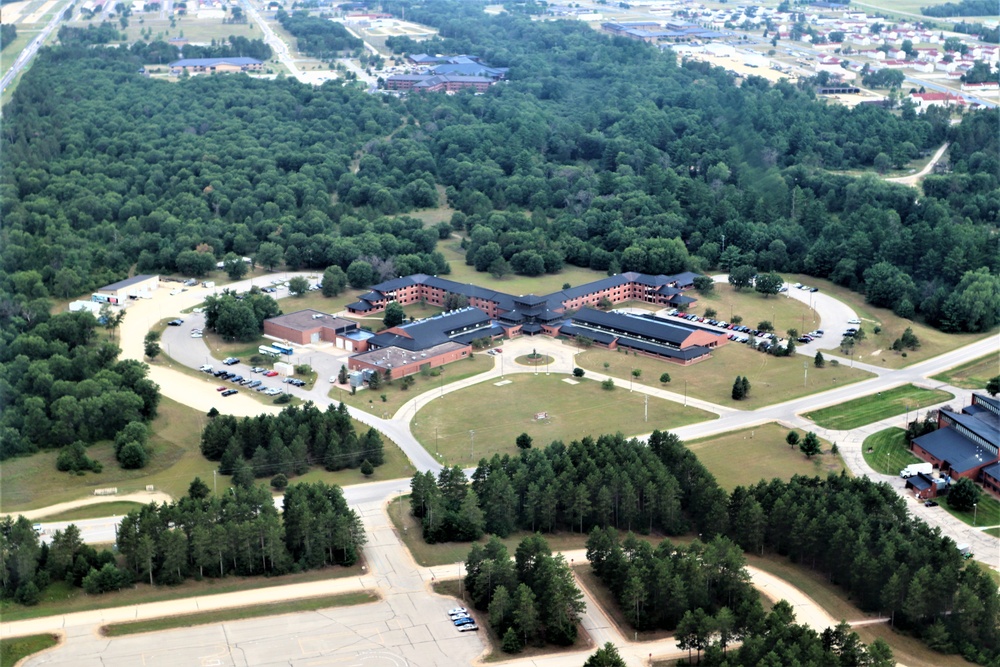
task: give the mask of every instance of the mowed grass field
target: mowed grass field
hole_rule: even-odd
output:
[[[821,440],[823,453],[809,459],[802,454],[798,447],[790,447],[785,440],[789,429],[775,423],[769,423],[757,427],[724,433],[707,438],[686,442],[687,446],[716,478],[720,485],[729,492],[737,486],[749,486],[761,480],[779,479],[788,481],[795,475],[819,476],[825,478],[828,473],[838,474],[846,469],[839,455],[831,453],[831,443]],[[805,435],[805,431],[794,429],[801,437]]]
[[[568,442],[584,437],[619,432],[631,437],[657,429],[668,429],[713,418],[712,414],[672,402],[650,398],[648,406],[648,421],[644,421],[644,396],[621,388],[610,391],[603,390],[599,383],[585,379],[575,385],[564,383],[565,375],[508,375],[509,384],[497,387],[491,380],[444,396],[419,409],[411,426],[413,433],[429,452],[440,455],[439,460],[446,464],[474,465],[480,458],[517,451],[515,440],[520,433],[528,433],[539,447],[556,440]],[[547,412],[547,418],[536,420],[535,415]]]
[[[113,443],[107,441],[88,446],[88,455],[104,464],[101,474],[86,473],[81,476],[57,471],[55,466],[58,450],[47,450],[28,456],[8,460],[3,463],[3,482],[0,486],[0,512],[11,513],[44,507],[93,495],[93,489],[116,487],[121,494],[142,491],[148,484],[176,499],[185,495],[192,480],[198,476],[211,487],[218,464],[205,458],[200,451],[201,432],[208,418],[205,414],[178,403],[162,396],[157,417],[150,426],[150,461],[146,468],[139,470],[122,470],[114,457]],[[322,481],[343,486],[412,475],[413,470],[402,451],[383,435],[386,463],[376,469],[371,478],[365,478],[356,468],[330,472],[316,467],[304,476],[290,478],[290,483]],[[45,520],[69,520],[105,516],[126,511],[125,507],[117,507],[112,496],[109,503],[73,510],[81,514],[58,519],[48,516]],[[229,486],[229,477],[220,475],[216,479],[218,491],[223,494]],[[357,421],[352,421],[356,430],[362,434],[369,428]],[[258,482],[266,484],[268,480],[262,479]]]
[[[862,451],[864,459],[876,472],[889,475],[898,475],[902,469],[911,464],[923,461],[910,452],[907,446],[906,430],[899,428],[888,428],[868,436],[863,443]]]
[[[425,392],[440,388],[456,381],[477,375],[492,369],[495,363],[495,358],[483,353],[479,353],[432,370],[441,372],[435,378],[430,372],[426,376],[420,373],[413,375],[414,385],[408,390],[403,390],[400,380],[393,380],[392,385],[384,383],[376,390],[360,389],[352,396],[347,385],[333,384],[329,392],[330,398],[341,401],[350,406],[368,410],[371,414],[390,419],[403,404]],[[321,378],[322,382],[330,378]],[[385,396],[385,401],[380,397]]]
[[[46,522],[56,522],[71,521],[111,516],[124,515],[134,510],[138,510],[142,507],[141,503],[126,501],[112,501],[104,502],[77,508],[63,512],[46,516],[42,520]]]
[[[990,379],[1000,375],[1000,353],[994,353],[970,361],[935,376],[932,378],[960,388],[976,390],[983,390]]]
[[[898,317],[891,310],[875,307],[865,303],[864,295],[827,281],[802,274],[785,274],[785,280],[791,282],[798,282],[819,287],[822,291],[849,305],[862,321],[861,327],[866,331],[866,339],[855,348],[854,359],[886,368],[900,368],[938,356],[990,336],[996,336],[998,329],[986,333],[970,334],[949,334],[917,322]],[[905,351],[906,356],[892,351],[891,346],[894,340],[900,337],[908,326],[922,343],[919,349]],[[842,330],[827,331],[827,336],[840,336]],[[882,328],[879,334],[874,333],[875,324]],[[849,358],[836,350],[830,353]]]
[[[35,635],[6,638],[0,645],[0,667],[12,667],[24,658],[57,645],[60,638],[56,635],[47,633]]]
[[[949,400],[954,395],[941,390],[931,390],[909,385],[904,385],[861,397],[836,405],[803,414],[818,425],[828,429],[843,430],[855,428],[897,415],[904,414],[908,411],[913,412],[922,408]]]
[[[815,368],[811,359],[801,355],[788,358],[779,358],[751,349],[739,343],[729,343],[713,351],[711,358],[686,367],[640,355],[634,355],[594,347],[576,356],[576,363],[585,369],[608,374],[628,381],[634,368],[642,371],[638,382],[682,394],[685,390],[689,396],[722,405],[744,409],[752,409],[824,391],[873,377],[871,373],[841,364],[836,367],[829,363],[822,369]],[[741,401],[732,400],[732,387],[736,376],[746,376],[752,385],[749,397]],[[670,374],[671,382],[664,385],[658,381],[663,373]]]

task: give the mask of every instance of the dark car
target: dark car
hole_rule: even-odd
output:
[[[239,393],[238,390],[234,389],[229,389],[227,390],[222,392],[221,394],[223,397],[227,397]]]
[[[244,380],[243,376],[239,375],[236,375],[228,379],[234,383],[239,383],[243,381]]]
[[[169,326],[180,326],[184,323],[182,319],[173,319],[175,320],[168,321],[167,324]]]
[[[925,507],[937,507],[938,503],[932,500],[928,500],[924,503]]]
[[[222,362],[226,365],[230,366],[239,363],[239,359],[237,358],[230,357],[226,359]]]
[[[817,287],[813,287],[808,290],[813,293],[814,293],[819,291],[819,288]]]
[[[219,370],[212,373],[216,377],[220,377],[225,374],[227,374],[227,371],[223,370]]]

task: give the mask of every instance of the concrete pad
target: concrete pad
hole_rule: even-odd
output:
[[[498,382],[494,383],[494,386],[498,386],[498,387],[506,385],[511,383],[513,381],[509,380],[503,380]]]
[[[562,383],[563,382],[570,385],[575,385],[579,384],[579,382],[575,380],[567,378],[562,379]]]

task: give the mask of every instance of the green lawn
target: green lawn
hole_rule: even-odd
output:
[[[597,382],[584,379],[574,386],[563,381],[567,376],[537,374],[508,375],[509,383],[498,387],[491,380],[444,396],[420,408],[411,426],[413,433],[430,453],[440,453],[440,460],[447,464],[473,465],[482,457],[490,457],[495,453],[516,453],[515,438],[526,431],[540,447],[557,439],[568,442],[590,435],[621,432],[628,436],[637,435],[657,429],[668,429],[713,418],[712,414],[672,402],[651,398],[648,402],[648,422],[644,418],[644,396],[621,388],[605,392]],[[543,413],[547,416],[536,420],[536,416]],[[485,412],[481,406],[490,406]]]
[[[34,654],[57,645],[59,641],[59,636],[52,634],[39,634],[26,636],[5,638],[0,644],[0,667],[12,667],[20,661]]]
[[[873,377],[871,373],[843,365],[835,366],[829,363],[822,369],[815,368],[810,360],[802,356],[780,358],[750,349],[745,345],[729,343],[713,351],[711,358],[689,366],[683,366],[640,355],[630,355],[622,351],[612,351],[595,347],[576,356],[576,363],[585,369],[608,374],[628,381],[633,369],[641,370],[639,382],[698,398],[718,404],[743,409],[753,409],[820,392]],[[750,397],[741,401],[733,401],[731,392],[734,380],[738,375],[747,377],[751,384]],[[672,381],[664,386],[658,381],[664,371],[670,375]],[[805,379],[803,366],[807,362]]]
[[[275,602],[264,605],[215,610],[199,613],[149,619],[138,621],[105,625],[99,629],[102,635],[111,637],[189,627],[270,616],[365,604],[377,601],[382,598],[376,593],[365,591],[312,598],[308,598],[282,602]]]
[[[865,462],[877,472],[890,475],[898,475],[903,468],[910,464],[923,461],[911,453],[907,446],[906,432],[902,429],[893,427],[880,431],[869,436],[864,441],[862,451]]]
[[[771,322],[775,331],[783,336],[790,327],[799,331],[800,335],[820,326],[815,313],[806,303],[782,295],[766,296],[751,290],[737,290],[727,283],[716,283],[714,289],[706,295],[693,290],[690,295],[699,300],[687,311],[704,316],[706,309],[714,309],[717,313],[715,318],[731,322],[734,315],[741,315],[743,324],[755,329],[759,322],[765,320]]]
[[[982,390],[990,378],[1000,375],[1000,354],[993,353],[970,361],[935,376],[933,378],[957,387],[974,390]]]
[[[368,410],[372,414],[389,419],[406,402],[422,393],[442,387],[453,382],[477,375],[492,369],[494,365],[494,357],[484,354],[472,354],[471,356],[438,368],[430,369],[426,375],[419,373],[413,375],[414,385],[405,391],[400,380],[394,380],[391,385],[383,383],[378,390],[359,389],[353,396],[344,385],[332,384],[329,394],[330,398],[341,401],[350,406]],[[386,397],[383,402],[382,395]]]
[[[30,619],[112,607],[126,606],[258,589],[339,578],[361,576],[365,564],[363,558],[350,568],[334,566],[276,577],[229,577],[222,579],[204,578],[201,582],[190,579],[176,586],[152,586],[138,581],[133,587],[114,593],[92,596],[61,581],[52,583],[43,591],[40,603],[32,607],[25,607],[8,600],[0,601],[0,614],[5,622]]]
[[[128,471],[120,468],[114,456],[113,442],[107,441],[88,446],[88,455],[104,464],[101,474],[86,473],[81,476],[56,471],[55,462],[59,450],[47,450],[28,456],[5,461],[3,465],[3,483],[0,487],[0,505],[5,513],[33,509],[88,496],[97,488],[117,487],[120,493],[142,491],[148,484],[174,497],[185,495],[192,479],[197,476],[210,482],[217,464],[203,458],[199,449],[201,431],[207,418],[205,414],[161,396],[157,418],[151,423],[150,462],[145,469]]]
[[[905,385],[871,395],[863,396],[843,403],[803,414],[807,418],[825,428],[837,430],[848,430],[894,416],[916,411],[922,408],[949,400],[954,395],[941,390],[930,390],[910,385]]]
[[[995,497],[983,492],[980,496],[976,510],[960,511],[952,508],[948,502],[947,497],[939,500],[940,506],[953,516],[969,525],[981,526],[995,526],[1000,525],[1000,504]]]
[[[209,42],[213,39],[224,40],[231,36],[241,36],[250,39],[262,39],[258,26],[252,21],[242,24],[223,24],[222,19],[200,19],[195,16],[183,16],[175,18],[175,27],[171,28],[169,19],[161,19],[158,11],[148,13],[136,13],[129,20],[129,25],[125,32],[128,42],[140,40],[139,31],[152,28],[154,39],[159,35],[165,40],[172,37],[183,37],[193,42]],[[87,22],[79,22],[79,26],[85,26]],[[101,23],[95,19],[94,25]]]
[[[867,338],[855,348],[854,359],[888,368],[900,368],[929,359],[989,336],[996,336],[997,330],[979,334],[949,334],[920,323],[898,317],[890,310],[875,307],[865,303],[864,295],[825,280],[801,274],[787,274],[784,278],[791,283],[799,282],[818,287],[825,293],[833,296],[853,308],[860,318]],[[914,351],[906,351],[904,356],[891,350],[892,342],[901,335],[906,327],[911,328],[921,343],[921,347]],[[826,334],[837,336],[843,332],[838,328]],[[874,334],[874,325],[881,325],[881,333]]]
[[[714,436],[684,443],[689,448],[715,477],[721,487],[729,491],[738,486],[750,486],[761,480],[776,478],[788,481],[795,475],[817,475],[825,478],[828,473],[838,474],[846,469],[839,455],[831,454],[831,444],[821,440],[823,453],[808,460],[797,448],[791,447],[784,441],[789,429],[774,423],[768,423],[754,428],[728,432]],[[803,431],[796,429],[800,436],[806,435]]]
[[[373,474],[367,478],[357,469],[345,469],[333,472],[327,471],[320,466],[314,466],[310,471],[303,475],[291,478],[289,483],[310,483],[320,481],[341,486],[411,477],[416,471],[400,448],[383,434],[384,452],[385,461],[382,465],[375,468]],[[356,431],[361,434],[367,431],[368,427],[359,422],[352,420]]]
[[[110,501],[81,507],[56,514],[45,516],[41,520],[47,522],[62,522],[122,515],[141,508],[143,504],[127,501]]]

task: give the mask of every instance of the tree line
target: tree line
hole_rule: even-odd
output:
[[[87,311],[51,315],[47,289],[36,271],[14,273],[6,279],[12,293],[0,294],[0,386],[0,460],[45,449],[61,448],[59,468],[74,472],[97,468],[98,464],[86,456],[85,445],[102,440],[128,437],[116,448],[119,454],[126,444],[137,443],[144,449],[145,423],[156,416],[160,398],[157,385],[147,378],[149,367],[135,360],[118,360],[120,350],[113,340],[100,338],[97,331],[98,321]]]
[[[206,322],[206,327],[218,333],[224,340],[248,342],[258,339],[262,335],[264,320],[283,314],[276,300],[253,285],[247,293],[239,295],[227,289],[220,294],[207,296],[204,303]]]
[[[648,445],[616,434],[573,441],[568,447],[558,440],[543,449],[524,449],[517,457],[495,455],[491,460],[481,460],[469,481],[459,466],[442,469],[436,480],[431,472],[416,473],[411,480],[411,512],[422,521],[424,537],[429,542],[477,538],[484,532],[504,537],[518,530],[547,533],[562,530],[584,533],[596,526],[677,535],[693,529],[709,537],[726,531],[726,495],[693,454],[674,435],[654,430]]]
[[[215,58],[238,57],[248,57],[263,61],[270,59],[273,54],[272,48],[260,39],[250,39],[246,37],[230,35],[227,40],[218,42],[214,39],[207,45],[186,44],[183,48],[183,58]]]
[[[73,524],[54,534],[51,545],[43,544],[27,519],[5,517],[0,523],[0,569],[3,597],[27,605],[36,604],[49,583],[64,581],[93,595],[131,587],[135,582],[174,586],[190,578],[276,575],[333,565],[353,566],[366,540],[359,515],[349,508],[340,488],[322,482],[291,485],[285,493],[283,510],[279,513],[267,487],[236,488],[220,496],[210,496],[210,489],[197,478],[191,484],[188,495],[176,503],[150,504],[124,515],[117,531],[116,551],[106,550],[99,553],[82,541],[79,529]]]
[[[5,49],[12,41],[16,39],[17,33],[16,27],[12,24],[2,24],[0,27],[0,50]]]
[[[867,479],[830,475],[826,480],[796,476],[790,481],[762,481],[750,487],[737,487],[730,496],[728,511],[729,536],[745,550],[752,553],[773,552],[825,574],[834,583],[846,591],[862,610],[889,615],[892,626],[914,634],[931,648],[946,653],[959,652],[968,660],[981,664],[991,664],[1000,658],[1000,601],[995,584],[977,563],[964,560],[953,541],[908,513],[907,504],[888,484],[877,484]]]
[[[525,646],[549,643],[568,646],[576,641],[580,616],[585,608],[582,594],[577,587],[569,565],[561,554],[553,555],[545,539],[537,534],[526,538],[519,543],[512,561],[506,546],[495,536],[484,545],[474,544],[467,558],[464,584],[477,610],[488,611],[490,625],[502,640],[502,651],[515,654]]]
[[[941,4],[921,7],[920,11],[922,15],[940,18],[962,16],[992,16],[997,14],[997,5],[991,0],[959,0],[959,2],[948,2]]]
[[[200,447],[204,456],[210,460],[220,462],[219,473],[233,476],[237,486],[252,486],[254,478],[282,475],[288,478],[306,473],[312,465],[321,465],[329,471],[359,467],[366,461],[374,467],[384,464],[384,446],[380,434],[372,427],[363,434],[357,434],[344,404],[331,405],[323,412],[310,401],[302,406],[286,408],[277,415],[261,415],[239,419],[231,415],[218,415],[212,418],[203,430]]]

